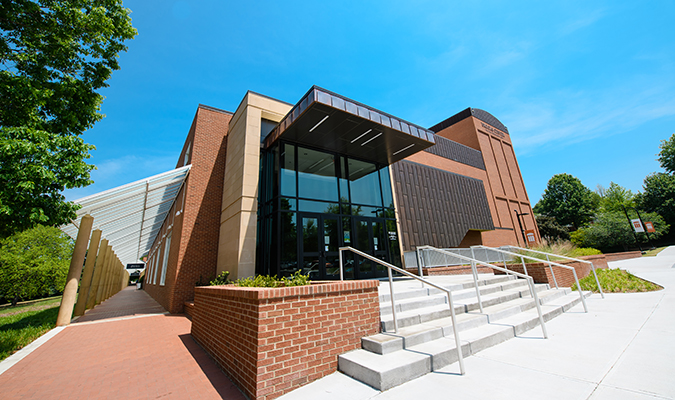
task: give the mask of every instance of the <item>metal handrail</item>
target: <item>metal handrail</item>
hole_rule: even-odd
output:
[[[599,292],[604,300],[605,296],[600,283],[593,263],[587,260],[551,253],[541,251],[537,250],[522,248],[517,246],[509,245],[507,246],[501,246],[504,247],[514,248],[516,249],[531,252],[542,254],[547,256],[547,262],[550,263],[549,256],[552,256],[569,260],[590,264],[592,271],[594,275]],[[582,289],[579,287],[580,291]],[[554,278],[555,281],[555,275]],[[556,284],[557,287],[557,281]]]
[[[562,264],[550,261],[547,261],[551,270],[552,275],[555,276],[552,269],[551,265],[555,265],[559,267],[571,270],[574,276],[575,281],[579,289],[579,293],[582,304],[586,313],[588,312],[586,301],[577,276],[575,268]],[[524,259],[535,260],[535,261],[544,263],[545,261],[538,258],[520,254],[511,252],[497,248],[493,248],[485,246],[479,245],[477,246],[471,246],[474,247],[483,248],[487,248],[495,251],[521,258],[522,263],[525,269],[525,264]]]
[[[478,264],[509,274],[511,274],[524,279],[527,281],[539,315],[539,319],[543,335],[547,339],[548,337],[539,300],[535,290],[533,277],[523,274],[477,260],[441,249],[436,248],[426,245],[428,246],[419,246],[417,250],[422,250],[427,249],[432,250],[453,256],[465,260],[470,261],[474,272],[476,269],[475,265]],[[473,275],[477,287],[477,273]],[[482,311],[481,301],[479,296],[479,305]]]
[[[398,325],[396,315],[394,295],[392,270],[413,278],[429,285],[435,288],[446,292],[450,309],[454,335],[455,339],[458,361],[461,375],[465,374],[462,350],[458,331],[456,318],[452,296],[450,290],[413,274],[368,254],[349,246],[344,247],[339,247],[340,281],[344,280],[343,273],[343,251],[351,251],[359,255],[384,266],[388,268],[388,273],[390,288],[390,294],[395,333],[398,333]]]

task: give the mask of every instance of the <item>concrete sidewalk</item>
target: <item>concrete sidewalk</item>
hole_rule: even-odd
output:
[[[190,337],[190,321],[182,315],[166,315],[163,308],[144,292],[128,287],[87,313],[76,322],[64,328],[56,328],[49,333],[52,337],[0,375],[0,399],[222,399],[246,399],[243,395],[222,372],[208,355]]]
[[[585,313],[580,305],[547,323],[550,339],[544,340],[538,328],[465,359],[466,375],[460,377],[457,363],[445,368],[384,392],[380,392],[340,373],[335,373],[279,398],[285,400],[314,398],[319,399],[409,399],[413,398],[500,399],[637,399],[675,399],[675,280],[675,247],[670,247],[655,257],[647,257],[610,263],[611,268],[626,269],[638,276],[662,285],[666,289],[656,292],[624,294],[607,294],[604,300],[597,294],[588,299],[589,313]]]

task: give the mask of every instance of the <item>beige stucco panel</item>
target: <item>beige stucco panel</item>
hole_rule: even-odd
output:
[[[231,280],[255,275],[255,259],[257,227],[257,202],[259,179],[260,135],[261,118],[278,122],[290,111],[291,105],[249,92],[237,109],[230,123],[229,130],[222,204],[221,209],[221,221],[217,271],[230,271]]]

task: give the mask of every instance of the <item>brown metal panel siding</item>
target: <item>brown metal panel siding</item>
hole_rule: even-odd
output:
[[[481,152],[469,147],[437,135],[435,137],[436,144],[424,150],[424,151],[480,169],[485,170],[485,166]]]
[[[413,250],[415,246],[428,244],[439,247],[451,247],[459,245],[469,229],[488,230],[494,229],[484,188],[482,181],[407,161],[401,161],[391,166],[397,190],[396,195],[402,231],[404,250]]]

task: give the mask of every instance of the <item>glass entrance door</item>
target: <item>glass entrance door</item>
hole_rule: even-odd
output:
[[[388,244],[385,228],[385,220],[378,218],[362,218],[354,217],[356,239],[355,242],[357,249],[372,255],[386,262],[390,261],[389,260],[387,248]],[[363,257],[357,257],[356,265],[357,275],[358,279],[374,278],[387,276],[387,268],[384,266]]]
[[[339,279],[339,260],[338,249],[341,245],[341,241],[339,217],[335,216],[319,214],[300,213],[299,236],[299,252],[301,265],[303,274],[308,274],[312,280]]]

